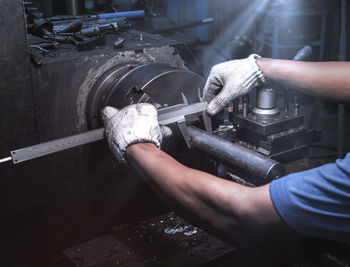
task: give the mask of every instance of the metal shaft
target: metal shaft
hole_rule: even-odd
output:
[[[276,96],[275,89],[271,86],[269,87],[265,87],[259,88],[257,93],[257,95],[258,93],[256,106],[261,109],[274,109],[276,106]]]
[[[239,145],[226,140],[214,135],[192,126],[188,127],[188,132],[190,139],[190,145],[215,157],[224,163],[228,166],[236,169],[243,170],[253,176],[254,179],[260,184],[265,184],[276,178],[278,178],[284,175],[284,168],[282,164],[257,153],[247,149]]]

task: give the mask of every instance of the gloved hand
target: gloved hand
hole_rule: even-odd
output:
[[[232,100],[238,97],[246,94],[253,88],[262,83],[267,83],[267,78],[265,75],[256,63],[256,59],[261,57],[252,53],[247,59],[234,60],[222,63],[214,66],[211,71],[203,91],[203,98],[209,102],[207,112],[211,115],[215,115],[220,111]]]
[[[154,143],[159,149],[162,142],[163,136],[167,136],[171,134],[171,130],[167,127],[158,125],[157,109],[153,105],[146,103],[141,103],[128,106],[120,110],[112,107],[105,107],[102,111],[102,117],[105,127],[105,134],[110,148],[120,162],[125,162],[125,150],[129,145],[139,143]]]

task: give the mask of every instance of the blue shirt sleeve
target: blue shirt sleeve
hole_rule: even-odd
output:
[[[270,195],[273,203],[280,216],[295,230],[304,235],[350,243],[350,152],[344,159],[338,160],[332,164],[327,164],[317,168],[298,173],[293,173],[270,183]]]

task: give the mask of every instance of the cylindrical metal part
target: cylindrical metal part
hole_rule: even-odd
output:
[[[82,21],[80,20],[76,20],[62,27],[59,31],[59,33],[71,33],[80,31],[82,27]]]
[[[215,157],[220,160],[229,167],[246,172],[253,176],[254,180],[259,184],[266,184],[272,180],[283,176],[285,171],[282,164],[241,146],[192,126],[191,125],[188,129],[191,147],[195,147]]]
[[[243,117],[246,117],[248,115],[249,109],[249,95],[245,95],[244,97],[243,95]]]
[[[257,89],[256,103],[256,107],[253,108],[253,113],[258,114],[256,115],[270,116],[274,116],[279,114],[280,110],[276,106],[276,94],[275,89],[271,84],[264,86]]]
[[[271,87],[262,87],[258,89],[257,94],[257,102],[256,104],[258,108],[265,109],[274,109],[276,106],[276,98],[275,89]]]
[[[313,50],[310,46],[304,46],[301,50],[300,49],[294,57],[293,60],[296,61],[302,61],[306,59],[312,54]]]

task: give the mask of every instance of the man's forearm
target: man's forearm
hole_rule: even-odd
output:
[[[142,174],[146,177],[147,181],[152,187],[167,203],[171,203],[174,207],[193,222],[205,227],[212,232],[225,239],[238,241],[241,236],[249,240],[246,229],[250,224],[263,226],[273,223],[279,223],[280,220],[274,209],[269,197],[268,186],[264,188],[251,188],[227,181],[203,172],[186,167],[181,164],[165,153],[156,148],[153,144],[136,144],[129,147],[126,151],[128,162]]]
[[[257,63],[262,70],[267,76],[271,80],[281,83],[288,86],[296,88],[306,93],[323,97],[338,101],[343,101],[345,102],[350,101],[350,62],[300,62],[288,60],[281,60],[263,58],[257,59]]]

